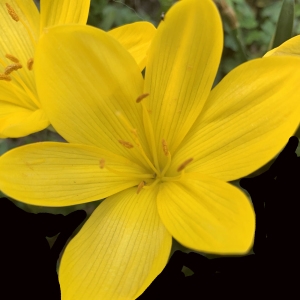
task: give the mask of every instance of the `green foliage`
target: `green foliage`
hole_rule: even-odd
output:
[[[279,17],[277,22],[276,29],[273,40],[272,41],[272,46],[269,48],[273,48],[277,47],[292,37],[293,28],[294,16],[294,9],[295,5],[294,0],[284,0],[280,11]]]
[[[236,32],[231,28],[229,23],[220,9],[224,28],[224,50],[222,60],[219,71],[218,78],[222,78],[233,68],[244,62],[243,54],[246,54],[247,60],[255,58],[262,57],[268,50],[275,32],[283,0],[227,0],[225,1],[235,14],[238,24]],[[300,34],[300,0],[295,0],[295,14],[293,32],[293,36],[299,34]],[[214,0],[217,4],[222,1]]]

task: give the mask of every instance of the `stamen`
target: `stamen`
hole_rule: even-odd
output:
[[[22,68],[22,65],[20,63],[17,63],[9,65],[5,68],[4,73],[6,75],[8,75],[14,71],[18,70],[18,69]]]
[[[158,182],[159,184],[160,180],[161,179],[157,179],[153,181],[150,185],[144,186],[144,189],[148,189],[152,188],[157,185]]]
[[[153,128],[151,120],[149,116],[149,113],[146,108],[145,103],[142,103],[143,113],[143,120],[145,131],[149,145],[150,145],[152,151],[152,155],[154,160],[155,169],[157,170],[156,173],[159,174],[159,166],[157,154],[155,141]]]
[[[143,181],[139,183],[137,190],[137,194],[139,194],[143,187],[144,187],[145,183],[144,181]]]
[[[149,93],[146,93],[141,95],[136,99],[136,103],[140,103],[142,100],[148,96],[149,96]]]
[[[171,163],[171,155],[169,151],[168,150],[167,161],[167,162],[163,169],[161,173],[161,177],[164,177],[165,174],[169,168]]]
[[[153,174],[134,173],[132,173],[119,171],[107,166],[105,161],[104,159],[100,159],[99,161],[99,165],[100,169],[104,169],[104,168],[110,172],[116,175],[125,177],[135,179],[145,178],[149,179],[153,179]]]
[[[5,74],[0,74],[0,80],[11,81],[11,77]]]
[[[7,54],[4,56],[10,60],[15,63],[19,63],[19,60],[14,56],[10,54]]]
[[[7,3],[5,3],[6,6],[9,14],[12,18],[14,20],[17,22],[20,20],[19,17],[13,8]]]
[[[105,166],[105,160],[104,159],[100,159],[99,164],[99,165],[102,170]]]
[[[184,168],[185,170],[185,168],[189,163],[193,161],[193,158],[191,158],[189,159],[184,162],[178,167],[177,172],[179,172],[183,170]]]
[[[166,182],[179,181],[183,179],[185,172],[183,169],[179,176],[171,177],[163,177],[161,180],[161,181]]]
[[[134,147],[130,142],[127,142],[122,140],[118,140],[120,144],[121,144],[126,148],[130,149]]]
[[[167,142],[163,139],[162,141],[162,145],[163,149],[165,155],[168,156],[169,154]]]
[[[20,19],[15,10],[7,3],[5,3],[7,8],[7,10],[9,14],[12,18],[13,20],[17,22],[20,21],[23,25],[28,33],[33,45],[37,44],[36,43],[36,42],[29,27],[28,26],[22,19]]]
[[[30,58],[29,60],[28,58],[27,65],[28,70],[32,70],[33,68],[34,59],[32,58]]]
[[[138,149],[142,155],[142,156],[146,161],[147,163],[154,172],[154,173],[158,173],[156,169],[145,153],[139,141],[139,136],[138,138],[137,130],[133,128],[133,127],[129,122],[123,115],[121,112],[117,111],[116,114],[120,119],[128,130],[133,134],[133,139],[137,146],[136,150],[137,149]],[[129,143],[132,147],[133,147],[133,145]],[[118,141],[121,143],[123,142]]]

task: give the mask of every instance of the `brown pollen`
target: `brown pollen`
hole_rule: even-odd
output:
[[[7,10],[9,14],[12,18],[14,20],[17,22],[19,21],[19,17],[13,8],[7,3],[5,3],[5,4],[7,8]]]
[[[5,68],[4,73],[6,75],[8,75],[14,71],[18,70],[18,69],[22,68],[22,65],[20,63],[17,63],[9,65]]]
[[[149,93],[146,93],[141,95],[136,99],[136,103],[140,103],[142,100],[148,96],[149,96]]]
[[[10,60],[15,63],[19,63],[19,60],[14,56],[10,54],[7,54],[4,56]]]
[[[189,159],[184,162],[178,167],[177,172],[179,172],[183,170],[189,163],[193,161],[193,158],[191,158]]]
[[[28,58],[27,65],[28,70],[32,70],[33,68],[34,59],[32,58],[30,58],[29,60]]]

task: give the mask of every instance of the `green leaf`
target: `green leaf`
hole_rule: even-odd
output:
[[[294,0],[284,0],[282,6],[277,24],[277,25],[272,45],[271,49],[272,48],[278,47],[280,45],[284,42],[292,37],[293,26],[295,5]]]

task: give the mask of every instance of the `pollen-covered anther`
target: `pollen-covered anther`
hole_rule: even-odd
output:
[[[9,65],[5,68],[4,73],[6,75],[8,75],[14,71],[18,70],[18,69],[22,68],[22,65],[19,63],[16,63]]]
[[[28,58],[27,65],[28,70],[32,70],[33,68],[34,59],[32,58],[30,58],[29,60]]]
[[[137,190],[137,194],[139,194],[142,189],[145,185],[145,181],[141,181],[138,186]]]
[[[191,158],[189,159],[184,162],[178,167],[177,172],[180,172],[185,169],[188,164],[193,161],[193,158]]]
[[[124,146],[124,147],[129,149],[134,147],[131,143],[126,141],[120,140],[118,140],[120,144]]]
[[[5,74],[0,74],[0,80],[11,81],[11,77]]]
[[[100,169],[103,169],[105,166],[105,160],[104,159],[100,159],[99,164]]]
[[[137,97],[139,98],[136,99],[136,103],[140,103],[142,100],[148,96],[149,96],[149,93],[145,93],[143,94]]]
[[[5,4],[7,8],[7,10],[9,14],[12,18],[14,20],[17,22],[20,20],[19,17],[13,8],[7,3],[5,3]]]
[[[10,54],[7,54],[4,56],[10,60],[15,63],[19,63],[19,60],[14,56]]]
[[[162,142],[163,151],[166,156],[170,155],[169,154],[167,142],[163,139]]]

